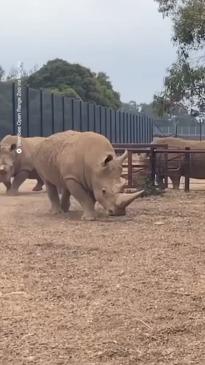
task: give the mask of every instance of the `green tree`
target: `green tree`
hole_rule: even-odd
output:
[[[93,102],[104,106],[108,106],[117,109],[121,104],[119,94],[115,91],[114,91],[107,75],[103,73],[95,74],[89,69],[78,64],[71,64],[64,60],[60,59],[55,59],[49,61],[42,67],[27,78],[27,84],[34,88],[42,88],[46,89],[57,90],[61,93],[69,96],[81,98],[84,101]]]
[[[165,87],[163,92],[154,96],[154,108],[161,114],[167,111],[178,108],[185,107],[189,109],[193,107],[197,107],[197,109],[203,111],[205,107],[205,69],[204,64],[205,56],[204,52],[205,46],[205,5],[204,0],[155,0],[159,5],[159,11],[165,16],[171,17],[174,27],[173,26],[174,33],[172,38],[178,49],[178,59],[168,70],[164,85]]]
[[[0,81],[2,81],[5,74],[5,72],[2,67],[1,65],[0,68]]]
[[[60,85],[59,86],[58,88],[54,87],[49,88],[50,91],[56,94],[63,95],[68,97],[75,98],[81,100],[80,96],[77,94],[75,90],[70,87],[66,85],[62,85],[64,84]]]
[[[204,0],[155,0],[159,5],[159,11],[165,16],[170,16],[173,22],[174,27],[174,31],[173,40],[178,43],[179,46],[186,49],[190,48],[198,48],[204,46],[205,38],[205,5]]]
[[[9,72],[6,76],[6,81],[10,82],[11,80],[12,82],[18,79],[19,74],[21,74],[22,81],[24,84],[29,74],[24,67],[23,61],[22,63],[20,63],[19,67],[15,66],[11,67],[10,71]]]
[[[111,106],[115,109],[117,109],[120,107],[121,103],[120,98],[120,94],[117,92],[113,90],[113,87],[110,81],[108,76],[105,73],[101,72],[99,73],[98,73],[96,78],[97,80],[98,87],[102,96],[103,100],[103,105],[107,106]]]

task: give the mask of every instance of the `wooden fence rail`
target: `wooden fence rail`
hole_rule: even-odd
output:
[[[123,152],[126,148],[128,151],[128,161],[127,165],[128,171],[128,186],[129,188],[133,187],[132,181],[133,179],[133,167],[137,167],[140,166],[133,162],[133,154],[137,154],[144,153],[148,154],[150,158],[150,177],[154,186],[155,182],[155,179],[157,171],[156,160],[156,154],[165,154],[165,160],[164,158],[165,164],[164,168],[165,174],[165,186],[167,189],[168,185],[169,167],[169,163],[168,154],[184,155],[185,169],[184,174],[185,180],[184,191],[189,193],[190,189],[190,175],[191,173],[190,168],[191,154],[205,154],[205,149],[191,149],[189,146],[184,149],[168,149],[168,145],[146,144],[113,144],[113,148],[114,147],[117,154]]]

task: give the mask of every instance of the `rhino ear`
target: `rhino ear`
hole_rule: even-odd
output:
[[[107,166],[109,163],[109,162],[113,160],[113,156],[111,155],[107,155],[102,163],[103,166]]]

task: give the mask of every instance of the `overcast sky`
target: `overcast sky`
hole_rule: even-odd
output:
[[[95,72],[103,71],[109,75],[115,89],[120,92],[123,101],[135,100],[139,103],[152,101],[153,94],[161,90],[167,67],[176,59],[176,52],[170,40],[172,32],[171,24],[168,19],[164,19],[158,12],[156,3],[152,0],[17,0],[0,0],[1,8],[0,35],[0,47],[1,51],[0,64],[7,71],[13,66],[17,65],[18,61],[22,61],[26,69],[30,69],[35,64],[42,65],[50,59],[57,58],[62,58],[70,62],[76,62],[88,67]]]

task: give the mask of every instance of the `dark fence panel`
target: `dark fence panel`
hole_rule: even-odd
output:
[[[73,129],[77,131],[80,131],[81,129],[81,109],[80,105],[81,105],[79,100],[74,100],[73,110],[74,112],[73,118],[74,122]]]
[[[26,88],[25,91],[23,88],[23,100],[25,96],[26,102],[26,103],[22,105],[22,120],[27,122],[26,123],[22,123],[22,134],[25,135],[33,136],[40,135],[41,132],[40,127],[40,110],[39,106],[40,100],[40,93],[33,89]]]
[[[74,115],[73,99],[72,99],[65,97],[65,108],[64,106],[65,112],[65,130],[72,130],[74,126],[74,120],[73,113]]]
[[[95,105],[95,130],[97,133],[101,133],[101,122],[100,113],[100,109],[101,107],[97,105]]]
[[[51,95],[47,93],[43,92],[43,107],[42,105],[43,113],[43,136],[47,136],[51,134],[52,134],[52,116],[51,99]]]
[[[107,133],[106,128],[106,111],[105,107],[101,107],[100,112],[101,116],[100,114],[101,124],[101,135],[102,133],[105,137]]]
[[[95,108],[94,104],[88,104],[89,115],[88,126],[88,130],[91,131],[95,130]]]
[[[150,143],[153,138],[153,120],[145,115],[139,114],[128,113],[120,111],[116,111],[109,108],[85,102],[56,94],[50,93],[45,90],[35,90],[27,87],[22,88],[22,136],[46,136],[60,131],[74,129],[72,130],[84,131],[88,130],[97,132],[103,134],[113,143]],[[6,83],[2,82],[0,85],[0,139],[7,134],[13,134],[17,133],[17,104],[16,85],[13,83]]]
[[[81,131],[88,131],[89,125],[89,112],[88,103],[82,103],[81,101]]]
[[[0,83],[0,137],[2,137],[7,134],[11,134],[14,132],[13,127],[13,107],[12,109],[13,102],[13,98],[12,85],[10,84],[6,84]]]
[[[106,108],[106,136],[110,141],[111,139],[111,109]]]
[[[55,95],[54,98],[54,133],[61,132],[63,129],[63,112],[62,101],[62,97],[59,95]]]

